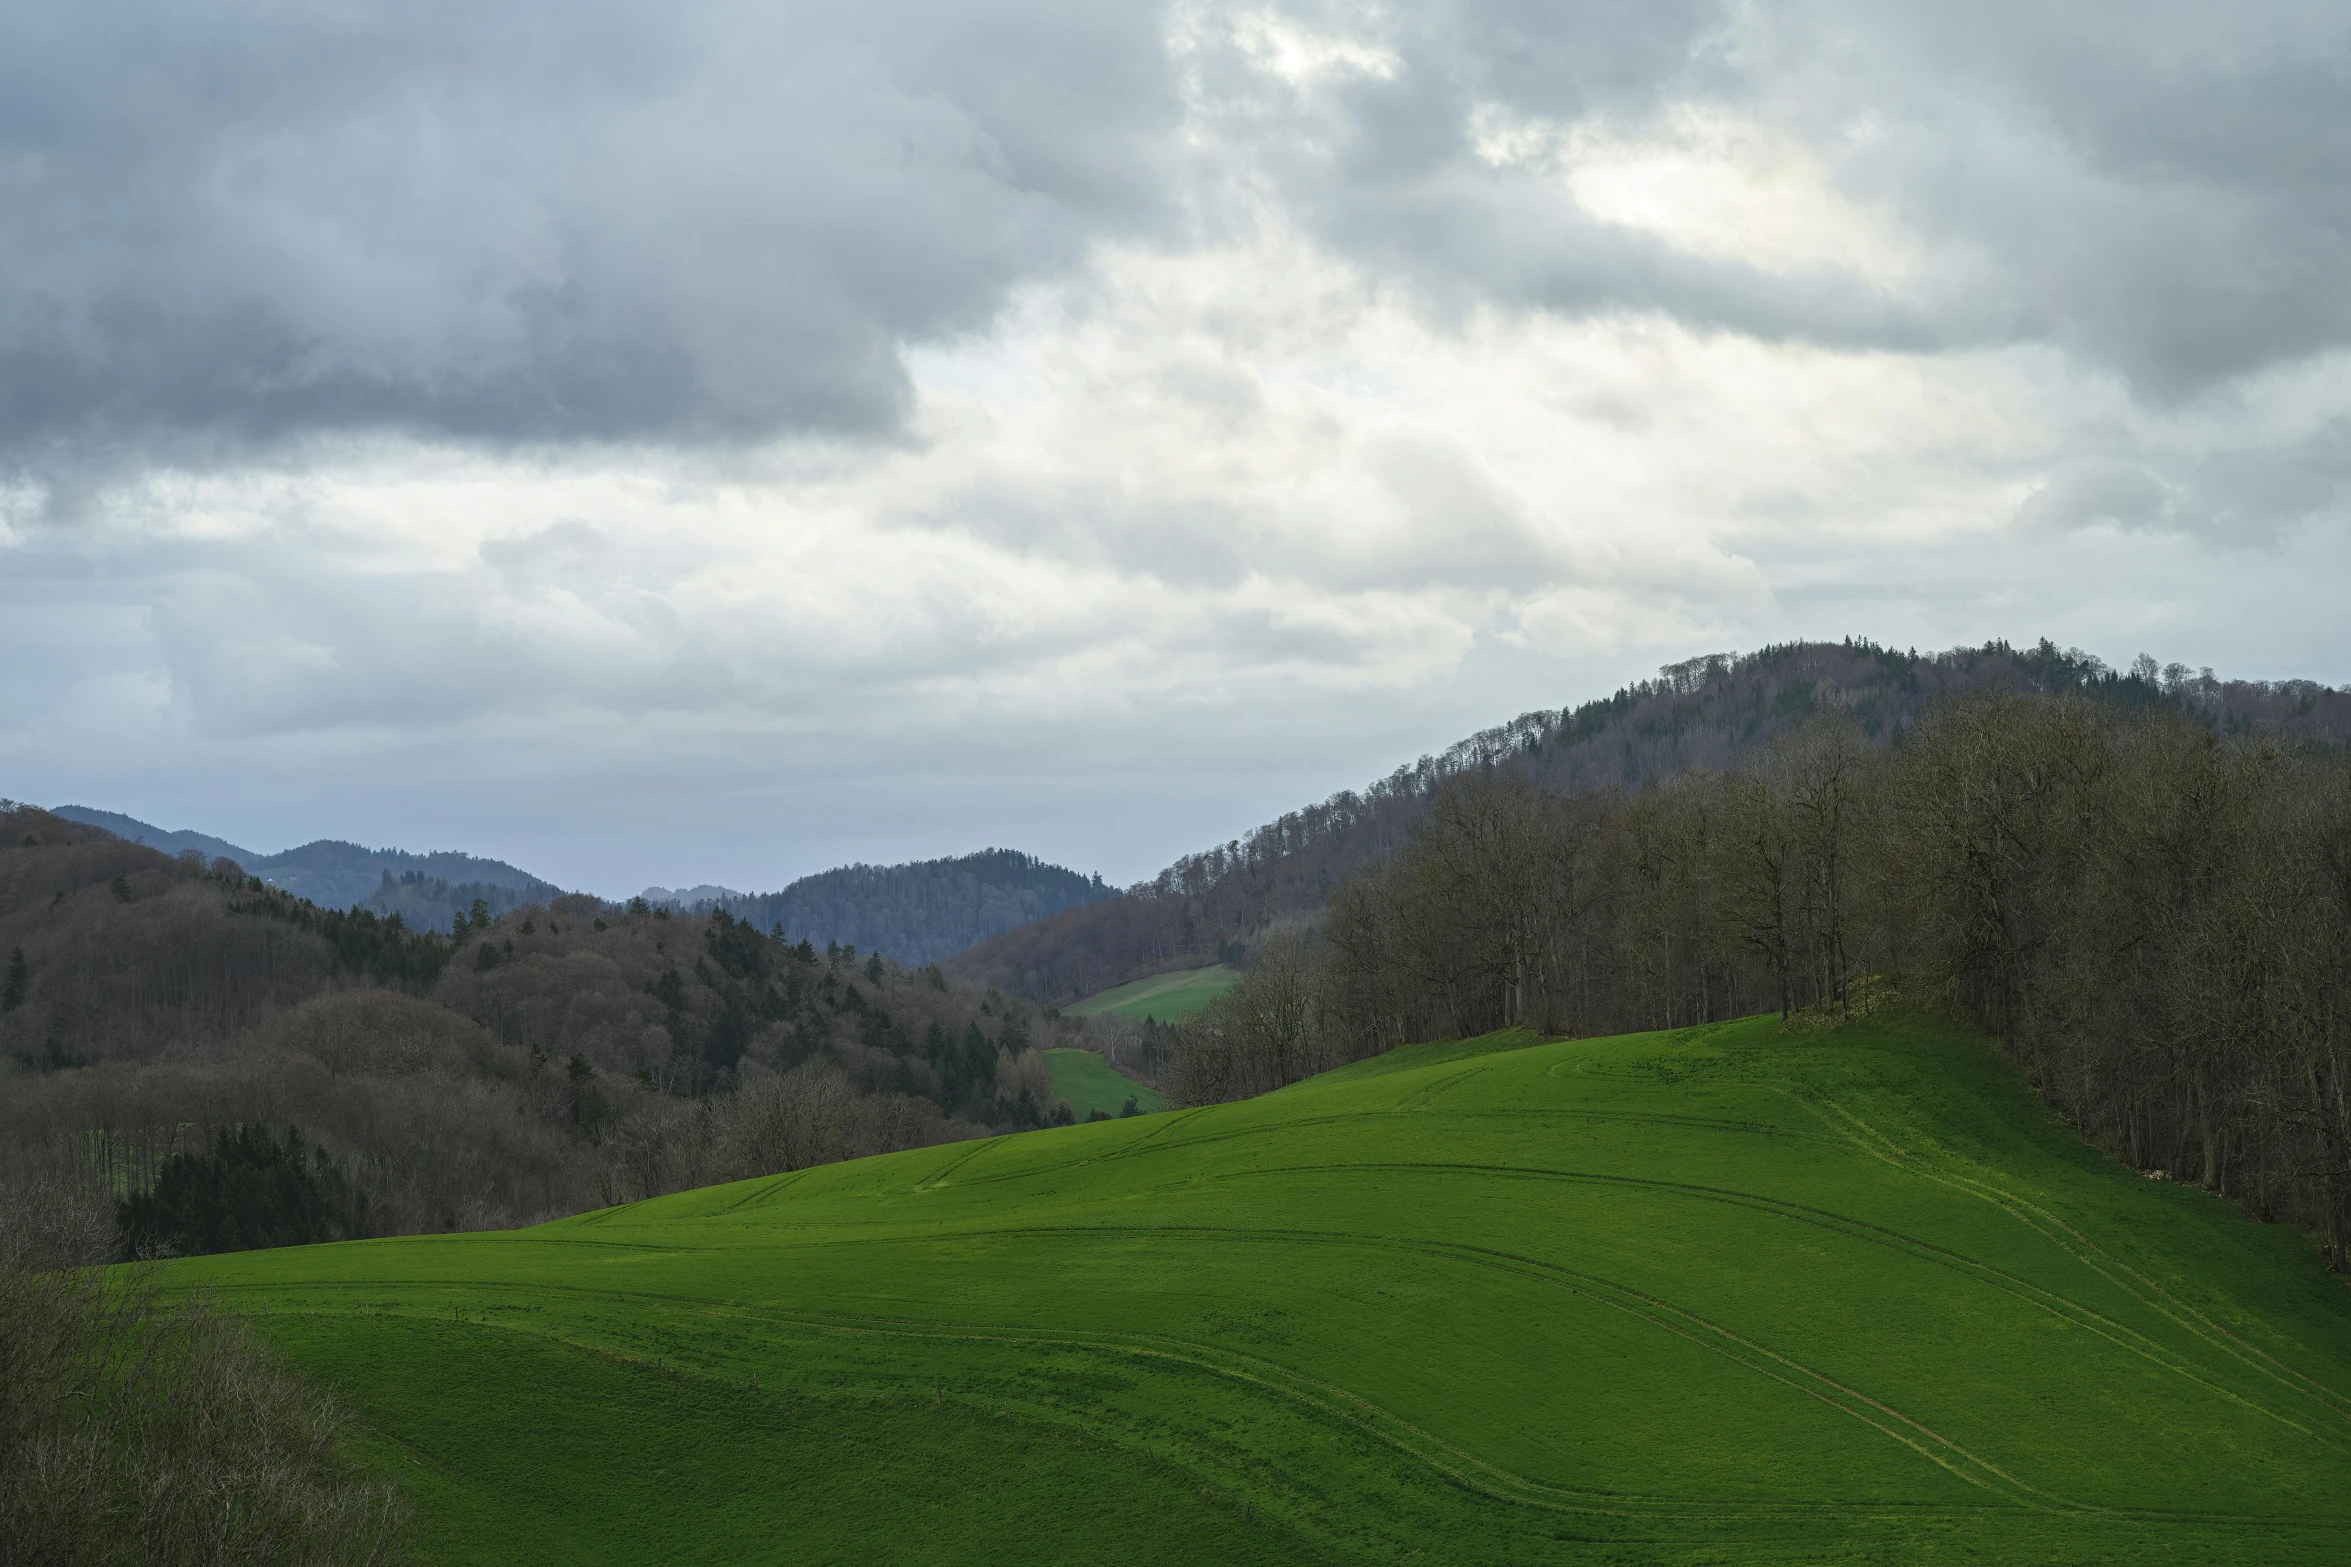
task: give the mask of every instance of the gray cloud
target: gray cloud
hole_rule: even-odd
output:
[[[1238,32],[1202,61],[1235,145],[1250,147],[1292,210],[1325,242],[1406,278],[1437,303],[1482,299],[1573,314],[1655,309],[1697,326],[1777,339],[1919,351],[2045,341],[2119,373],[2158,398],[2180,398],[2242,373],[2351,342],[2351,52],[2351,11],[2319,1],[2228,7],[2107,3],[2054,7],[2010,0],[1965,7],[1826,0],[1763,7],[1461,0],[1374,13],[1307,2],[1286,9],[1300,27],[1369,36],[1389,51],[1389,70],[1338,70],[1295,82],[1266,71]],[[1788,272],[1692,255],[1586,212],[1548,172],[1482,160],[1472,133],[1477,114],[1496,109],[1560,124],[1594,122],[1639,132],[1690,106],[1747,114],[1809,143],[1845,194],[1895,211],[1928,250],[1918,276],[1893,284],[1832,263]]]
[[[1854,39],[1872,98],[1913,127],[1876,169],[1854,171],[1900,199],[1914,221],[1947,243],[1982,248],[2038,333],[2167,397],[2351,340],[2351,297],[2340,285],[2351,260],[2351,12],[2322,0],[2278,0],[2219,8],[2177,0],[2049,6],[2006,0],[1966,8],[1873,6],[1830,0],[1811,15],[1819,35]]]
[[[25,458],[174,442],[181,452],[357,426],[491,440],[724,440],[796,430],[876,431],[894,425],[909,394],[898,345],[984,325],[1012,285],[1071,262],[1090,233],[1152,219],[1170,109],[1157,19],[1149,9],[1036,0],[975,10],[933,1],[679,8],[622,0],[588,4],[184,7],[116,0],[71,8],[16,6],[0,17],[0,452]]]
[[[1019,282],[1069,267],[1095,235],[1167,228],[1171,179],[1188,159],[1208,192],[1245,163],[1322,243],[1405,280],[1440,309],[1484,300],[1574,315],[1638,309],[1771,339],[1916,351],[2050,341],[2167,398],[2351,339],[2351,14],[2332,4],[2192,5],[1894,5],[1811,0],[1760,10],[1709,0],[1462,0],[1393,9],[1298,0],[1280,12],[1308,32],[1377,47],[1391,64],[1283,80],[1245,46],[1246,26],[1211,24],[1191,59],[1209,150],[1185,140],[1158,5],[1039,0],[674,8],[636,1],[199,8],[112,0],[0,16],[0,461],[232,453],[290,434],[372,427],[487,441],[736,441],[798,431],[891,431],[911,395],[899,348],[983,327]],[[1847,194],[1893,209],[1929,248],[1918,276],[1892,283],[1830,260],[1791,269],[1694,254],[1586,211],[1545,171],[1482,160],[1472,130],[1482,112],[1638,129],[1686,105],[1732,108],[1812,144]]]
[[[2083,460],[2072,463],[2026,499],[2019,508],[2018,522],[2026,528],[2065,531],[2104,523],[2126,529],[2162,528],[2173,524],[2178,508],[2177,496],[2160,477],[2139,464],[2104,460]]]

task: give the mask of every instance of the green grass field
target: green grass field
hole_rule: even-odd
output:
[[[1178,1022],[1197,1015],[1239,980],[1239,972],[1218,965],[1157,975],[1108,989],[1061,1009],[1066,1015],[1083,1016],[1109,1014],[1169,1023]]]
[[[713,1562],[2336,1563],[2351,1560],[2351,1295],[2298,1233],[2253,1223],[2216,1196],[2145,1180],[2082,1145],[1975,1039],[1920,1021],[1787,1035],[1769,1019],[1676,1033],[1546,1044],[1515,1036],[1401,1051],[1250,1102],[922,1150],[708,1189],[506,1234],[412,1238],[187,1260],[170,1277],[213,1286],[363,1411],[368,1452],[417,1497],[442,1560],[467,1563]]]
[[[1045,1050],[1044,1054],[1054,1092],[1068,1103],[1081,1122],[1096,1108],[1116,1117],[1129,1096],[1136,1098],[1140,1112],[1149,1113],[1165,1109],[1165,1097],[1156,1090],[1125,1077],[1092,1051],[1074,1048]]]

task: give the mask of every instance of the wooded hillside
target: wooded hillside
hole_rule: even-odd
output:
[[[1912,728],[1937,701],[1973,693],[2079,694],[2119,710],[2165,709],[2217,734],[2339,742],[2351,737],[2351,694],[2311,682],[2242,682],[2145,658],[2123,672],[2046,642],[2024,651],[1999,642],[1927,656],[1850,641],[1784,645],[1745,655],[1707,655],[1666,667],[1657,677],[1573,708],[1532,712],[1400,768],[1362,791],[1345,791],[1178,862],[1113,900],[1065,912],[981,943],[947,965],[958,976],[1055,1005],[1146,974],[1214,962],[1278,922],[1321,911],[1342,877],[1398,853],[1432,798],[1451,780],[1482,768],[1501,769],[1550,792],[1633,787],[1693,770],[1720,770],[1819,713],[1842,713],[1869,746],[1883,749]]]
[[[1827,710],[1757,747],[1726,771],[1683,773],[1636,789],[1544,790],[1525,769],[1482,766],[1444,784],[1418,818],[1402,851],[1341,881],[1315,929],[1262,941],[1238,986],[1178,1033],[1175,1087],[1195,1103],[1253,1094],[1400,1044],[1516,1026],[1579,1036],[1678,1028],[1770,1011],[1800,1030],[1908,1003],[1950,1009],[1999,1039],[2050,1105],[2131,1165],[2205,1185],[2322,1236],[2332,1265],[2351,1270],[2351,750],[2273,732],[2229,733],[2184,703],[1988,692],[1937,704],[1891,745],[1874,745],[1857,715]]]
[[[505,1226],[747,1173],[1041,1124],[1060,1116],[1038,1044],[1071,1042],[1091,1025],[1052,1022],[997,994],[837,945],[790,944],[723,911],[693,916],[573,895],[496,914],[479,903],[454,931],[414,930],[396,915],[318,908],[219,861],[170,856],[26,806],[0,812],[0,1175],[65,1177],[117,1197],[150,1187],[173,1158],[204,1159],[222,1130],[292,1127],[366,1206],[357,1234]]]
[[[947,959],[981,941],[1037,919],[1115,896],[1099,876],[1088,877],[1013,850],[990,849],[975,854],[888,866],[856,864],[801,878],[778,892],[727,897],[694,905],[696,913],[722,909],[763,929],[780,928],[791,936],[848,943],[913,966]]]
[[[177,856],[193,850],[204,861],[226,858],[269,885],[328,908],[370,907],[378,914],[395,912],[392,889],[399,887],[411,906],[402,910],[411,926],[448,926],[450,912],[469,910],[472,896],[486,897],[494,912],[563,895],[563,889],[506,862],[453,851],[417,853],[324,838],[278,853],[260,853],[199,832],[164,830],[120,813],[79,806],[60,806],[50,814]],[[436,896],[453,904],[436,918],[418,919],[421,903]]]
[[[674,895],[650,887],[643,896],[675,913],[706,915],[719,909],[768,931],[779,926],[796,939],[847,944],[914,967],[947,958],[991,936],[1057,912],[1115,896],[1099,876],[1085,876],[1014,850],[989,849],[967,855],[885,866],[858,863],[800,878],[777,892],[745,894],[714,886]],[[124,814],[68,805],[52,814],[176,856],[193,850],[205,862],[226,858],[272,887],[327,908],[397,914],[413,930],[443,929],[481,903],[493,916],[565,896],[563,888],[505,862],[451,851],[422,854],[324,839],[276,854],[262,854],[202,833],[163,830]]]

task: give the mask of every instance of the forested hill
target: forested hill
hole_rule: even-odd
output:
[[[328,908],[368,907],[380,913],[401,912],[413,926],[445,925],[450,912],[469,910],[472,897],[485,896],[495,912],[560,896],[565,890],[508,863],[449,850],[421,854],[324,838],[277,854],[260,853],[202,833],[162,829],[120,813],[70,805],[54,808],[56,817],[96,827],[173,856],[192,851],[207,859],[230,858],[246,873],[290,894]]]
[[[698,887],[673,896],[649,887],[646,900],[677,912],[703,914],[721,909],[768,932],[779,925],[793,937],[854,946],[914,966],[946,959],[989,937],[1054,914],[1116,895],[1105,882],[1012,850],[991,848],[974,854],[888,866],[854,864],[801,878],[775,893],[743,894],[719,887]],[[61,806],[51,814],[169,854],[232,860],[244,873],[320,907],[397,914],[413,930],[443,929],[481,903],[493,917],[564,896],[564,889],[508,863],[447,850],[423,854],[324,839],[279,853],[263,854],[203,833],[163,829],[124,814],[82,806]]]
[[[1115,892],[1097,876],[1089,877],[1013,850],[989,849],[974,854],[889,866],[856,864],[805,877],[774,893],[727,896],[690,905],[692,913],[720,908],[764,931],[780,927],[789,937],[846,943],[913,967],[946,959],[985,939],[1051,915],[1111,898]]]
[[[234,860],[242,867],[250,867],[266,857],[228,841],[196,831],[163,829],[121,813],[76,805],[53,806],[51,814],[68,821],[100,828],[134,844],[142,844],[172,857],[192,851],[208,860],[223,858]]]
[[[2224,733],[2270,733],[2289,743],[2341,744],[2351,736],[2351,692],[2308,681],[2236,682],[2143,656],[2125,671],[2047,641],[2026,650],[2001,642],[1927,655],[1851,641],[1778,645],[1745,655],[1705,655],[1663,668],[1658,677],[1576,707],[1530,712],[1401,768],[1362,791],[1345,791],[1180,861],[1120,897],[1046,918],[981,943],[948,964],[960,976],[1054,1005],[1146,974],[1212,962],[1273,921],[1315,913],[1340,878],[1401,848],[1429,799],[1452,777],[1489,764],[1524,773],[1546,791],[1630,787],[1692,769],[1720,770],[1822,710],[1846,712],[1874,743],[1889,744],[1939,699],[1977,691],[2076,692],[2121,705],[2181,709]]]
[[[405,883],[412,888],[434,883],[499,889],[513,894],[511,906],[561,897],[564,889],[509,864],[452,851],[418,854],[396,849],[375,849],[339,840],[321,840],[242,866],[246,871],[287,892],[326,907],[366,906],[390,885]]]
[[[60,1183],[104,1198],[147,1189],[169,1156],[197,1157],[222,1134],[295,1128],[353,1202],[270,1242],[517,1224],[727,1178],[1064,1120],[1043,1048],[1088,1044],[1121,1020],[1045,1019],[1010,999],[872,954],[782,941],[720,911],[695,916],[573,894],[436,929],[297,899],[220,860],[168,856],[100,829],[0,800],[0,1210],[22,1185]]]

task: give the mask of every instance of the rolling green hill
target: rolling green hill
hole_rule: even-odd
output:
[[[682,1194],[514,1233],[425,1237],[187,1260],[169,1277],[214,1286],[362,1409],[374,1458],[414,1492],[447,1561],[1563,1562],[2339,1562],[2351,1558],[2351,1296],[2296,1232],[2249,1222],[2219,1197],[2144,1179],[2079,1143],[1978,1040],[1917,1020],[1788,1035],[1770,1018],[1677,1033],[1542,1044],[1518,1035],[1401,1051],[1244,1103],[928,1149]]]
[[[1060,1009],[1071,1016],[1114,1015],[1172,1023],[1197,1015],[1239,980],[1238,972],[1218,964],[1203,968],[1160,974],[1117,986]]]
[[[1123,1076],[1092,1051],[1071,1048],[1045,1050],[1044,1055],[1055,1095],[1069,1103],[1073,1112],[1081,1121],[1097,1108],[1115,1117],[1129,1097],[1133,1097],[1144,1114],[1165,1109],[1165,1099],[1158,1091]]]

